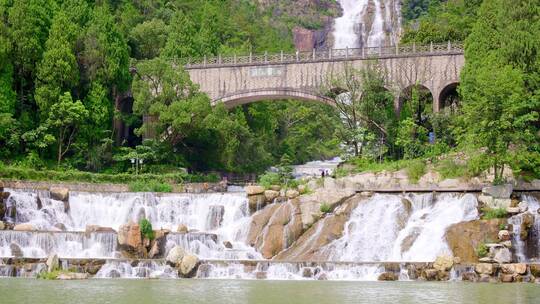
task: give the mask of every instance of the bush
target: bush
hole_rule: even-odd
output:
[[[477,256],[480,258],[486,257],[488,255],[489,249],[486,245],[485,243],[481,243],[477,248]]]
[[[267,189],[268,189],[273,185],[281,185],[281,181],[280,176],[278,173],[272,172],[267,172],[260,176],[259,177],[259,184]]]
[[[491,219],[505,218],[507,217],[507,213],[506,209],[502,208],[497,208],[493,209],[489,208],[483,208],[482,210],[484,213],[483,217],[481,218],[486,220]]]
[[[420,178],[425,174],[426,170],[426,166],[425,161],[421,160],[413,160],[409,162],[408,162],[405,168],[408,176],[411,182],[413,183],[417,183]]]
[[[163,183],[156,181],[137,181],[129,183],[129,190],[133,192],[172,192],[172,186],[169,184]]]
[[[463,177],[468,175],[468,171],[466,166],[457,164],[454,160],[450,159],[446,159],[442,161],[437,165],[436,169],[441,175],[442,179],[453,178]]]
[[[330,205],[326,203],[322,203],[320,207],[320,211],[323,213],[329,213],[331,211],[331,207]]]
[[[145,219],[143,219],[139,222],[141,233],[144,237],[150,240],[153,240],[155,236],[154,233],[152,226],[152,225],[149,220]]]

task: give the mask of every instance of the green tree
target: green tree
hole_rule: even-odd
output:
[[[510,165],[516,172],[522,167],[523,155],[527,155],[531,158],[526,162],[538,163],[540,156],[538,148],[538,128],[540,101],[540,57],[540,40],[537,34],[540,29],[539,6],[530,1],[515,1],[511,3],[503,0],[485,0],[481,7],[478,20],[466,42],[465,56],[466,65],[462,75],[460,90],[463,100],[461,139],[462,144],[485,150],[481,157],[486,165],[492,167],[496,182],[502,179],[504,168]]]
[[[79,74],[78,66],[75,55],[73,51],[73,43],[76,39],[79,28],[69,20],[66,14],[59,12],[54,18],[46,45],[46,50],[43,55],[43,58],[37,69],[37,82],[35,96],[36,102],[42,113],[47,113],[53,103],[57,102],[61,92],[70,91],[78,84]]]
[[[60,96],[58,102],[52,105],[50,109],[46,124],[50,131],[53,131],[57,144],[57,163],[60,165],[61,160],[68,151],[74,141],[80,124],[85,120],[88,115],[88,113],[81,101],[78,100],[74,102],[69,91]]]

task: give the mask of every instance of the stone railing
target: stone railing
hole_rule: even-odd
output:
[[[338,49],[316,50],[306,52],[284,53],[283,51],[277,54],[270,54],[267,52],[261,55],[252,54],[240,56],[235,55],[231,56],[226,56],[206,57],[195,59],[187,59],[177,60],[176,64],[181,64],[188,68],[199,68],[221,66],[252,65],[304,62],[332,61],[343,60],[368,59],[372,59],[394,57],[417,56],[442,55],[449,54],[459,54],[463,53],[463,43],[448,43],[441,44],[417,45],[401,45],[382,47],[371,47]]]

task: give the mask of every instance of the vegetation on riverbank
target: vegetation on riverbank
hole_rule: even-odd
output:
[[[152,174],[148,173],[138,174],[127,173],[113,174],[94,173],[74,170],[55,170],[37,169],[4,165],[0,162],[0,178],[4,179],[38,181],[56,181],[77,182],[129,184],[132,191],[143,191],[170,192],[169,188],[171,184],[175,184],[205,182],[218,182],[219,178],[216,174],[205,175],[201,174],[174,173],[160,174]]]

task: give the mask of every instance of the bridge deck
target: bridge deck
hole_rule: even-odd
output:
[[[280,64],[304,62],[311,62],[347,60],[370,59],[376,59],[394,57],[447,55],[452,54],[463,54],[463,44],[457,43],[454,44],[450,43],[444,44],[434,44],[418,46],[414,45],[361,48],[314,50],[310,52],[303,52],[270,54],[254,55],[252,54],[240,56],[235,55],[231,56],[226,56],[206,57],[195,59],[181,59],[178,63],[184,65],[186,69],[192,69],[212,67],[250,65],[273,64]]]

